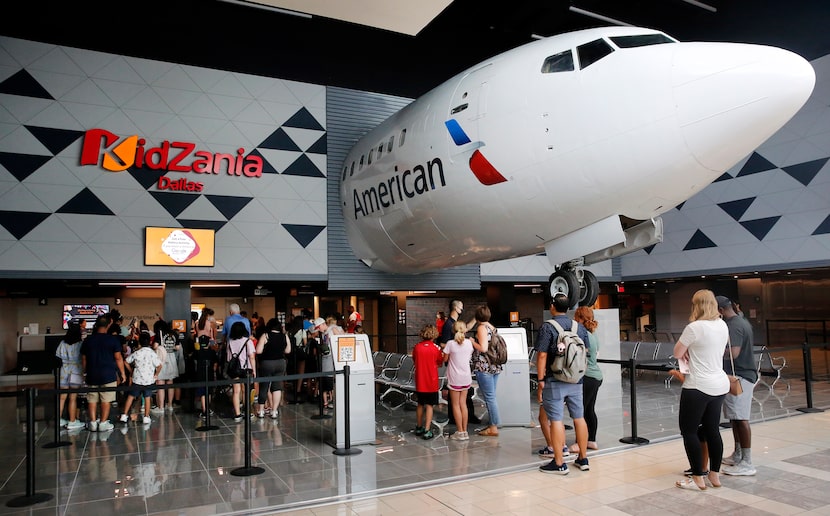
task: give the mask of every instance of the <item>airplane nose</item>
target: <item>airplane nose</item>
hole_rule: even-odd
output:
[[[677,45],[672,75],[677,115],[682,133],[690,150],[702,166],[720,172],[727,170],[769,138],[801,108],[810,96],[815,83],[815,73],[810,63],[797,54],[778,48],[755,45],[723,43],[686,43]]]

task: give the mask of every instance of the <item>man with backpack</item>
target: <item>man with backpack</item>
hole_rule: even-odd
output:
[[[580,454],[573,464],[583,471],[589,471],[589,463],[586,455],[588,431],[584,417],[582,377],[578,369],[554,372],[551,367],[556,361],[558,370],[560,361],[556,360],[557,356],[573,353],[568,347],[582,344],[586,349],[578,351],[583,353],[587,351],[589,339],[587,330],[580,324],[572,320],[567,314],[569,307],[567,294],[557,293],[552,298],[550,308],[553,319],[547,321],[540,327],[535,348],[537,352],[537,377],[539,388],[539,399],[547,416],[553,442],[554,458],[550,463],[540,466],[541,472],[563,475],[570,473],[563,459],[563,449],[565,445],[564,407],[566,403],[572,419]],[[562,330],[557,329],[553,322],[557,323]],[[570,333],[575,327],[576,335]]]

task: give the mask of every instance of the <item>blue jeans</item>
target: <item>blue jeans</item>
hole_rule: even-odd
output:
[[[482,372],[476,372],[476,376],[479,388],[483,395],[486,406],[488,411],[490,424],[498,426],[501,424],[498,409],[496,394],[497,385],[499,374],[494,374]]]

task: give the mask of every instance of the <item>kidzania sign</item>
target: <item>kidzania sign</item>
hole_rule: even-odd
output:
[[[215,153],[196,149],[196,144],[187,142],[172,142],[165,140],[159,146],[146,148],[146,140],[135,135],[122,139],[114,133],[101,129],[92,129],[85,132],[80,164],[99,166],[108,171],[119,172],[131,168],[173,172],[217,175],[223,173],[227,175],[252,178],[262,176],[263,159],[256,155],[245,156],[245,148],[238,148],[235,154]],[[158,179],[157,187],[161,190],[200,191],[204,188],[201,182],[190,181],[184,178],[174,179],[163,176]]]

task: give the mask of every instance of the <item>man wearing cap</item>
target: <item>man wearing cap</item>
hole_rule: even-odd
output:
[[[724,370],[729,374],[734,374],[740,377],[743,390],[742,394],[736,396],[727,393],[723,405],[724,416],[730,420],[735,446],[733,455],[723,458],[723,467],[721,471],[725,474],[737,476],[751,476],[757,474],[751,460],[751,431],[749,422],[754,385],[758,379],[753,352],[753,331],[749,322],[737,313],[736,306],[730,299],[724,296],[716,296],[718,309],[729,330],[729,343],[724,360]],[[728,354],[731,347],[731,360]],[[732,365],[734,361],[734,373]]]
[[[330,373],[335,372],[331,346],[332,335],[340,335],[345,333],[343,329],[335,323],[334,317],[327,320],[320,318],[316,318],[313,322],[313,332],[318,332],[320,344],[319,349],[321,353],[320,362],[321,372],[326,372]],[[333,399],[334,382],[332,377],[328,376],[322,378],[321,385],[322,383],[321,394],[324,408],[334,408]]]

